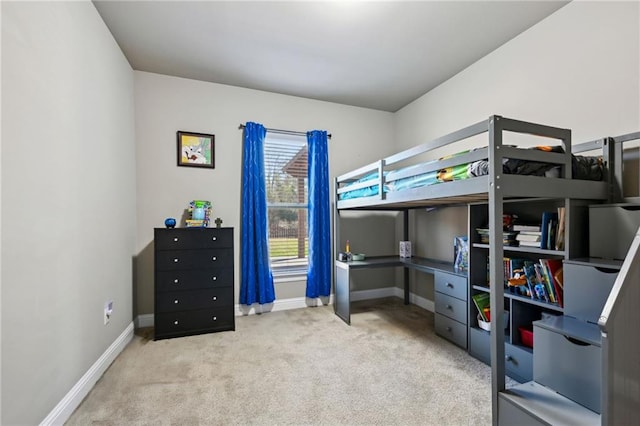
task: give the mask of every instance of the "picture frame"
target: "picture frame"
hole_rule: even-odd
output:
[[[215,168],[215,136],[212,134],[198,133],[183,131],[177,131],[177,165],[185,167],[212,168],[211,169]]]

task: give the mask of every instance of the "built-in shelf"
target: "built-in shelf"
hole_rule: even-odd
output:
[[[532,304],[537,306],[546,308],[560,312],[565,310],[557,304],[542,301],[528,297],[514,294],[509,292],[505,290],[504,297],[515,300],[517,300]],[[489,287],[477,285],[472,286],[473,289],[489,293],[490,291]]]
[[[556,256],[561,257],[565,256],[565,251],[554,250],[544,249],[534,247],[524,246],[503,246],[503,250],[506,252],[516,252],[523,253],[540,254],[546,257],[551,256]],[[489,249],[491,245],[482,243],[473,243],[472,246],[478,248]]]

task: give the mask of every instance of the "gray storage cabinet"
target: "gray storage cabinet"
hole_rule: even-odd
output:
[[[610,293],[620,268],[622,262],[611,260],[587,258],[579,259],[565,260],[563,269],[564,279],[564,314],[574,318],[596,324],[606,301]]]
[[[632,241],[640,225],[640,204],[614,204],[590,205],[589,210],[589,256],[599,258],[623,260],[626,256]]]
[[[467,349],[467,296],[468,292],[467,281],[467,277],[438,271],[434,272],[435,294],[435,330],[438,335],[446,338],[461,347]]]
[[[600,414],[601,386],[601,367],[602,361],[600,333],[596,325],[588,323],[565,316],[561,316],[534,322],[534,338],[536,349],[533,356],[534,362],[534,381],[547,387],[595,412]]]

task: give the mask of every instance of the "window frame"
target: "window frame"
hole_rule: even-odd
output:
[[[267,232],[269,240],[269,263],[273,276],[281,281],[292,281],[307,275],[309,266],[308,249],[309,234],[308,223],[309,200],[308,181],[308,148],[306,136],[271,133],[267,132],[264,142],[265,184],[267,195],[267,223],[269,228]],[[281,144],[286,147],[290,147],[292,151],[298,151],[283,165],[286,165],[305,149],[303,154],[306,158],[303,181],[304,202],[284,201],[269,201],[271,179],[274,173],[274,164],[269,164],[269,144]],[[274,265],[275,258],[272,254],[273,247],[272,240],[272,225],[269,220],[272,209],[287,209],[304,210],[304,223],[305,231],[303,245],[304,257],[285,260],[285,264],[281,266]],[[296,234],[298,242],[298,256],[300,252],[300,229]],[[294,176],[288,175],[293,179],[302,179]],[[273,152],[277,152],[277,148],[273,147]],[[304,259],[304,261],[295,261],[298,259]],[[283,170],[282,174],[289,174]],[[296,188],[299,189],[299,181]]]

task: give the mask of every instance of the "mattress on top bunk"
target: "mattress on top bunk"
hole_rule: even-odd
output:
[[[479,160],[470,163],[466,163],[429,172],[398,179],[394,179],[398,174],[407,172],[423,165],[418,164],[382,173],[385,177],[384,192],[398,191],[441,183],[472,178],[489,174],[489,160]],[[506,158],[503,162],[503,172],[509,174],[529,175],[551,177],[559,177],[560,166],[554,164]],[[572,175],[574,179],[601,181],[604,176],[602,156],[578,156],[572,155]],[[338,199],[343,200],[379,195],[379,177],[378,172],[373,172],[353,182],[347,184],[342,187],[347,188],[351,185],[367,182],[371,182],[370,186],[340,193]],[[551,152],[564,152],[561,146],[539,146],[532,148]],[[441,160],[469,152],[463,151],[449,156],[441,158]]]

